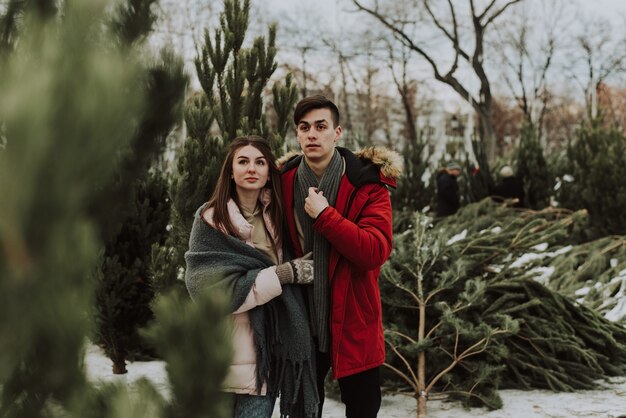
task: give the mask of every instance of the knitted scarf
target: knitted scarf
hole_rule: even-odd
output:
[[[329,304],[328,274],[329,260],[329,243],[322,235],[314,231],[312,226],[314,221],[304,210],[304,201],[308,194],[309,187],[315,187],[322,191],[331,206],[335,205],[343,170],[343,160],[336,148],[333,156],[319,183],[317,178],[303,157],[296,173],[294,197],[295,211],[302,228],[304,236],[304,253],[313,252],[314,270],[313,292],[309,291],[309,298],[314,302],[309,304],[312,324],[314,334],[318,339],[318,350],[322,352],[328,352],[330,343],[329,316],[330,311]]]
[[[280,417],[307,418],[316,418],[319,400],[316,387],[314,350],[303,296],[299,285],[284,285],[282,294],[263,305],[248,311],[253,333],[257,356],[257,391],[267,380],[269,392],[274,396],[280,394]],[[185,282],[192,299],[207,291],[224,290],[232,296],[230,308],[233,312],[244,302],[261,270],[274,264],[265,254],[236,238],[222,233],[206,224],[201,218],[203,206],[196,213],[190,237],[189,250],[185,255],[186,265]]]

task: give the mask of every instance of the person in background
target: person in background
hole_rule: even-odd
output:
[[[232,414],[233,418],[271,418],[276,397],[279,392],[281,416],[309,418],[317,415],[318,401],[314,365],[314,353],[304,298],[298,285],[305,285],[313,281],[313,262],[309,255],[285,263],[283,248],[283,214],[281,196],[280,176],[268,142],[259,136],[244,136],[233,140],[223,165],[212,198],[197,210],[190,237],[189,251],[185,254],[186,264],[185,282],[190,295],[195,300],[204,291],[226,290],[231,299],[234,357],[223,387],[225,391],[234,393]]]
[[[524,198],[525,196],[523,184],[514,174],[513,170],[510,166],[506,165],[499,170],[500,182],[495,187],[492,194],[497,200],[506,199],[515,199],[512,207],[524,207]]]
[[[436,179],[437,188],[436,193],[437,202],[436,209],[436,213],[438,217],[443,217],[452,215],[456,213],[460,206],[460,200],[459,189],[457,179],[462,170],[460,165],[455,162],[450,162],[438,172]]]
[[[304,98],[296,106],[294,113],[297,139],[303,154],[295,156],[287,156],[281,168],[285,217],[290,241],[297,256],[312,251],[314,262],[314,285],[306,287],[316,351],[318,391],[320,395],[320,417],[324,398],[324,381],[330,369],[338,382],[347,418],[376,418],[381,403],[380,368],[385,359],[385,346],[382,323],[382,310],[378,278],[381,267],[389,257],[392,247],[392,211],[388,188],[396,185],[395,178],[400,174],[401,158],[396,153],[378,148],[369,148],[357,154],[336,145],[343,133],[339,121],[339,112],[335,104],[324,96],[317,95]]]

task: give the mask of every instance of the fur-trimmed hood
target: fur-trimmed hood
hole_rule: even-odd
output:
[[[381,147],[372,146],[364,148],[355,152],[355,156],[369,160],[375,165],[378,166],[382,175],[389,178],[398,178],[402,175],[403,167],[403,159],[397,152]]]
[[[370,163],[378,168],[381,175],[387,178],[397,179],[402,175],[403,169],[403,159],[397,152],[381,147],[372,146],[361,149],[354,152],[354,156],[365,163]],[[291,150],[277,160],[278,169],[283,169],[287,164],[295,158],[302,155],[301,151]],[[343,148],[337,147],[341,152]]]

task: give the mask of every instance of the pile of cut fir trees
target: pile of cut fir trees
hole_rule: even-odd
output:
[[[461,401],[468,406],[482,406],[497,410],[503,405],[497,390],[507,388],[565,391],[596,388],[607,377],[626,375],[626,330],[619,320],[626,278],[626,237],[613,236],[582,244],[572,242],[577,230],[586,226],[587,212],[550,208],[539,211],[514,209],[486,199],[462,208],[457,214],[437,222],[422,213],[397,213],[393,253],[381,273],[381,284],[387,347],[387,384],[400,391],[407,391],[417,398],[417,416],[425,417],[427,400],[436,397]]]

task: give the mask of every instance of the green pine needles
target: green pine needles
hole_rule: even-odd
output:
[[[572,263],[564,266],[566,254],[581,252],[575,247],[570,251],[563,245],[574,229],[586,220],[586,211],[574,212],[552,208],[539,211],[512,209],[487,199],[463,208],[456,214],[432,226],[429,218],[419,214],[396,221],[411,228],[394,236],[394,251],[381,276],[387,340],[389,351],[387,362],[393,372],[390,379],[415,395],[419,403],[422,397],[444,395],[449,399],[459,399],[468,405],[481,405],[498,409],[502,403],[497,393],[498,388],[543,388],[559,391],[595,388],[598,380],[626,373],[626,330],[620,325],[609,321],[598,312],[581,305],[571,298],[554,290],[563,287],[563,279],[548,273],[553,270],[540,269],[538,263],[561,265],[560,272],[574,278]],[[614,240],[612,244],[602,241],[607,251],[617,251],[621,244]],[[609,267],[602,259],[594,271]],[[615,263],[607,278],[614,274],[619,264]],[[612,291],[617,292],[614,280]]]

